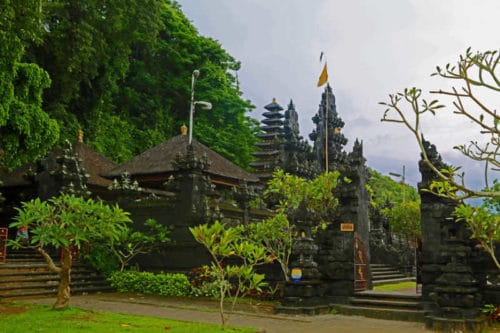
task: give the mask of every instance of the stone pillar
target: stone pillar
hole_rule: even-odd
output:
[[[472,274],[471,256],[472,248],[470,238],[470,234],[463,223],[457,223],[450,215],[459,202],[437,196],[425,191],[436,177],[432,170],[421,160],[419,166],[422,178],[419,188],[421,199],[422,242],[423,259],[422,268],[422,300],[426,316],[426,327],[434,330],[450,332],[481,332],[482,321],[477,320],[481,299],[477,281]],[[427,156],[438,169],[449,167],[442,160],[435,147],[428,142],[424,141]]]
[[[284,288],[284,296],[281,301],[281,305],[276,307],[276,311],[284,313],[317,314],[329,311],[329,304],[325,301],[323,284],[319,279],[320,275],[317,263],[313,260],[317,253],[318,248],[312,234],[311,229],[313,222],[307,210],[305,201],[302,202],[292,219],[298,234],[297,238],[292,241],[292,252],[289,266],[291,270],[300,270],[301,277],[294,281],[292,274],[292,281],[286,282]]]
[[[345,177],[350,180],[340,182],[338,188],[339,205],[333,218],[333,222],[318,238],[319,250],[317,260],[326,288],[325,295],[330,298],[333,303],[345,302],[355,292],[355,236],[362,241],[365,245],[369,245],[368,194],[365,186],[368,176],[362,151],[362,144],[356,139],[353,150],[347,157],[347,163],[341,167],[341,180]],[[353,231],[341,231],[341,223],[351,223],[355,226]],[[368,264],[364,273],[368,281],[368,289],[371,285],[369,268]],[[370,258],[369,247],[366,253],[367,264]]]

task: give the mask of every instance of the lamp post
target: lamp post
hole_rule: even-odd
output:
[[[195,69],[192,74],[191,93],[190,108],[189,129],[189,144],[193,143],[192,142],[193,122],[193,116],[195,109],[195,105],[198,105],[197,104],[201,105],[203,109],[209,110],[212,108],[212,104],[208,102],[200,101],[195,101],[194,98],[195,87],[196,81],[200,74],[200,71],[197,69]]]
[[[405,202],[405,190],[404,185],[406,185],[405,180],[405,165],[403,165],[402,172],[402,174],[391,172],[389,172],[389,175],[396,177],[401,178],[401,183],[403,186],[402,192],[403,196],[403,202]]]

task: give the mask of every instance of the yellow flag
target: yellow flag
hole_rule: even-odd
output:
[[[325,84],[328,80],[327,64],[325,63],[324,67],[320,75],[317,85],[317,87],[320,87]]]

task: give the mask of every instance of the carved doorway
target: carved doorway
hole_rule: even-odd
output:
[[[354,238],[354,267],[355,273],[354,271],[355,278],[354,287],[355,291],[359,291],[368,289],[368,268],[367,247],[365,243],[360,239],[359,239],[355,233]]]

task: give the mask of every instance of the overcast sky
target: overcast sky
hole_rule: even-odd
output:
[[[256,108],[250,115],[260,120],[264,107],[274,96],[285,109],[292,98],[299,114],[301,134],[307,138],[313,127],[311,117],[317,112],[322,89],[315,87],[323,65],[318,60],[322,50],[327,56],[330,83],[336,96],[337,112],[345,122],[344,133],[349,140],[347,151],[351,151],[352,142],[357,138],[363,141],[367,164],[384,174],[401,171],[405,164],[407,181],[414,185],[420,180],[417,163],[419,157],[416,143],[408,131],[395,124],[379,122],[385,109],[377,103],[388,100],[387,95],[416,85],[426,91],[444,87],[446,83],[435,77],[430,77],[436,66],[456,62],[458,58],[470,45],[474,50],[500,49],[500,0],[285,0],[179,0],[182,10],[202,35],[215,39],[233,56],[242,63],[238,76],[244,97],[252,101]],[[447,161],[453,164],[470,164],[451,150],[454,145],[467,142],[471,126],[463,119],[456,119],[448,109],[440,118],[423,123],[426,137],[436,144],[439,151]],[[470,175],[481,173],[479,167],[468,168]]]

